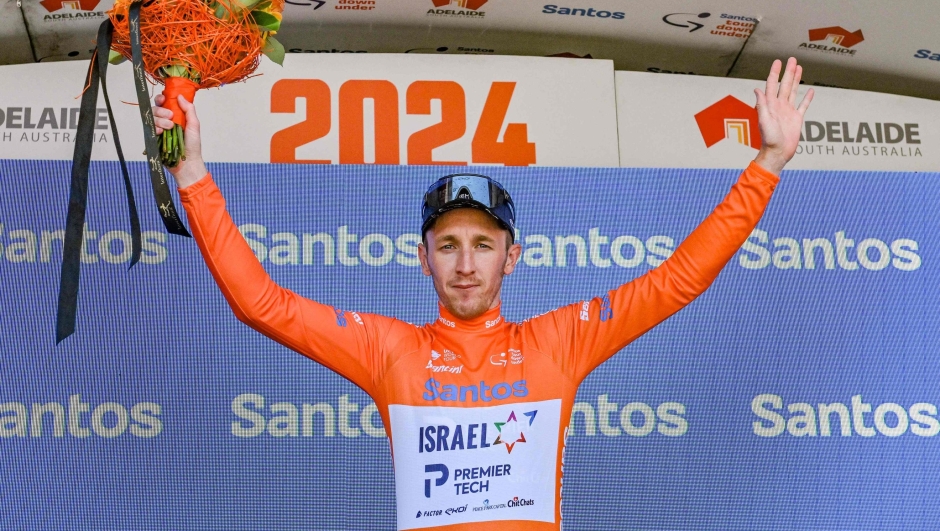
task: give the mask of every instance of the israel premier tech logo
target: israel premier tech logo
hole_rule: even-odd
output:
[[[736,98],[729,95],[696,114],[695,119],[707,148],[710,147],[725,139],[729,139],[740,144],[756,149],[762,144],[758,124],[758,116],[756,108],[751,106]]]
[[[527,442],[525,434],[536,418],[538,410],[523,412],[517,416],[516,410],[511,410],[505,421],[460,424],[453,423],[419,426],[419,453],[432,453],[477,450],[503,445],[509,455],[516,445]],[[445,485],[452,476],[456,495],[476,494],[490,491],[490,479],[510,476],[512,472],[512,465],[507,463],[452,469],[443,463],[425,464],[424,498],[431,498],[434,489]],[[496,427],[496,438],[489,442],[494,432],[487,429],[491,424]]]
[[[517,416],[516,410],[511,410],[505,421],[462,424],[440,424],[423,426],[419,426],[419,453],[434,453],[456,451],[484,449],[501,445],[505,446],[507,454],[510,454],[517,443],[527,443],[525,433],[532,425],[538,413],[538,409],[524,412]],[[491,423],[496,429],[496,437],[490,443],[490,437],[494,431],[487,429]]]
[[[818,28],[809,30],[809,42],[803,42],[798,46],[802,49],[835,54],[845,56],[855,56],[857,49],[852,48],[863,41],[864,37],[861,29],[851,32],[840,26],[830,26],[832,27]]]

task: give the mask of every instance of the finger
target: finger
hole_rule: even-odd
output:
[[[152,108],[154,116],[161,118],[172,119],[173,115],[172,111],[164,107],[158,106]]]
[[[777,96],[778,92],[778,83],[781,66],[782,64],[780,60],[774,60],[768,76],[764,93],[767,98],[773,98]]]
[[[797,96],[798,90],[800,84],[802,72],[802,67],[797,64],[796,69],[795,76],[791,91],[788,99],[788,103],[792,106],[795,104]]]
[[[779,93],[778,97],[789,98],[790,95],[793,88],[793,84],[796,68],[796,59],[791,56],[788,60],[779,89]]]
[[[173,121],[167,118],[155,117],[154,122],[157,135],[161,134],[165,130],[172,129],[175,125]]]
[[[199,131],[199,123],[194,104],[188,101],[181,95],[177,97],[180,107],[184,112],[187,125],[187,130],[191,129],[195,131]]]
[[[754,91],[757,98],[756,109],[758,113],[759,119],[764,116],[767,111],[767,98],[765,94],[759,89],[755,88]]]
[[[165,100],[165,96],[161,93],[159,94],[158,94],[154,97],[154,101],[157,106],[162,106]]]
[[[814,95],[814,89],[810,88],[804,96],[797,110],[801,115],[804,115],[806,111],[809,107]]]

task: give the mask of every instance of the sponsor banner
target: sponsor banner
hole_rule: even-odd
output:
[[[526,5],[502,0],[293,0],[285,4],[284,23],[278,35],[288,51],[303,53],[400,53],[408,51],[459,54],[482,54],[584,57],[611,59],[621,69],[725,75],[759,19],[752,6],[742,1],[723,5],[722,9],[700,2],[674,10],[655,5],[631,6],[629,10],[616,0],[598,0],[587,2],[539,2]],[[46,0],[24,4],[37,56],[45,61],[88,58],[96,27],[113,0]]]
[[[923,37],[933,32],[933,22],[930,16],[924,16],[923,5],[915,0],[904,0],[893,5],[890,15],[876,9],[845,9],[844,5],[834,4],[821,5],[814,3],[804,9],[793,9],[791,5],[769,5],[761,7],[761,23],[735,63],[730,75],[734,77],[760,79],[766,75],[767,66],[775,58],[797,57],[804,66],[804,79],[807,84],[903,94],[934,99],[940,98],[940,91],[937,87],[939,61],[929,59],[940,50],[940,45]]]
[[[390,405],[398,518],[398,529],[416,529],[443,525],[501,520],[532,520],[550,522],[555,521],[555,472],[553,466],[544,466],[556,459],[561,399],[536,402],[523,402],[487,407],[427,407]]]
[[[616,68],[668,73],[692,73],[725,76],[759,18],[748,3],[738,2],[720,10],[703,3],[676,11],[653,5],[635,5],[626,10],[622,3],[611,0],[568,3],[541,2],[524,5],[503,0],[376,0],[355,9],[339,0],[300,0],[285,7],[285,22],[278,36],[288,50],[298,53],[377,53],[483,54],[601,58],[614,60]],[[317,31],[309,31],[312,24],[316,24]],[[361,30],[368,23],[368,31]]]
[[[805,81],[810,84],[884,92],[939,99],[937,84],[940,46],[924,38],[934,29],[921,1],[899,0],[888,17],[870,5],[847,11],[840,4],[818,5],[814,3],[757,5],[741,0],[728,0],[719,5],[698,0],[674,6],[647,3],[625,7],[622,1],[613,0],[520,2],[508,0],[291,0],[285,4],[284,23],[278,36],[288,49],[303,53],[399,53],[418,50],[431,53],[548,56],[559,54],[614,60],[617,69],[666,73],[680,73],[760,79],[773,59],[795,55],[806,67]],[[89,58],[95,29],[114,0],[35,0],[22,3],[37,60],[47,61]],[[31,62],[29,50],[4,48],[0,60],[12,63]],[[6,1],[13,16],[18,9],[13,1]]]
[[[761,144],[754,88],[763,90],[765,83],[760,81],[721,79],[686,76],[668,78],[641,73],[616,72],[619,134],[622,166],[649,167],[725,168],[743,166],[755,157]],[[940,125],[930,118],[940,112],[940,103],[907,97],[815,86],[816,96],[805,118],[800,146],[786,169],[821,169],[903,171],[932,171],[940,165]],[[801,99],[806,90],[805,86],[799,90]]]
[[[564,457],[564,527],[572,529],[644,528],[701,530],[827,528],[857,531],[926,529],[939,519],[940,463],[935,457],[940,438],[938,331],[940,188],[937,172],[793,171],[786,175],[757,228],[706,294],[600,366],[581,385],[569,425]],[[164,235],[156,211],[142,210],[143,262],[128,272],[129,235],[116,162],[93,162],[77,333],[54,347],[54,321],[69,161],[1,160],[5,193],[0,198],[0,305],[4,332],[0,360],[0,444],[15,458],[0,468],[6,504],[1,528],[43,528],[53,512],[68,514],[73,527],[115,529],[301,529],[394,529],[397,473],[379,413],[367,394],[328,370],[263,337],[236,319],[191,240]],[[657,267],[727,192],[740,170],[693,169],[328,166],[217,163],[210,166],[231,214],[268,272],[280,285],[340,309],[391,315],[419,325],[438,318],[434,288],[413,263],[418,220],[415,204],[428,185],[445,172],[486,171],[513,192],[524,259],[502,287],[504,318],[517,321],[597,295]],[[543,509],[540,498],[521,492],[457,494],[457,483],[516,479],[514,461],[557,441],[542,437],[543,404],[528,427],[529,404],[508,403],[494,418],[466,408],[394,432],[396,457],[420,467],[408,477],[409,526],[427,526],[474,514],[508,515]],[[512,420],[527,441],[494,446],[496,423]],[[514,357],[461,351],[461,362],[497,363]],[[449,358],[448,350],[416,368],[433,377]],[[477,445],[485,422],[487,448],[468,449],[471,424]],[[139,198],[149,193],[146,179],[133,179]],[[499,455],[511,461],[477,461],[471,454]],[[434,426],[434,452],[427,451],[427,426]],[[279,503],[259,503],[258,492],[276,495]],[[133,175],[143,176],[144,163],[132,162]]]
[[[113,5],[113,0],[35,0],[22,3],[22,13],[28,27],[36,61],[45,62],[90,59],[94,49],[94,44],[98,27],[107,17],[106,13]],[[48,79],[62,80],[61,74]]]
[[[34,60],[30,46],[29,36],[18,5],[16,1],[2,0],[0,4],[0,65],[26,63],[32,62]]]
[[[205,159],[212,161],[296,163],[466,164],[574,166],[615,166],[619,165],[612,66],[609,61],[503,57],[437,57],[422,55],[369,56],[343,55],[289,55],[283,68],[264,60],[258,74],[246,82],[197,93]],[[0,118],[0,158],[71,159],[78,113],[77,101],[85,75],[85,65],[77,62],[58,65],[22,65],[7,67],[10,74],[0,79],[0,91],[4,104]],[[137,109],[120,101],[135,101],[130,66],[126,63],[109,70],[109,88],[127,158],[142,161],[142,131]],[[96,124],[94,158],[113,160],[116,156],[101,96]],[[71,79],[70,83],[22,86],[19,78]]]

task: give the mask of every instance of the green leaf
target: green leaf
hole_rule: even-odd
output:
[[[231,14],[238,14],[242,12],[251,10],[262,0],[214,0],[212,4],[216,16],[221,19],[225,19]]]
[[[273,37],[272,36],[268,36],[261,51],[266,56],[272,61],[279,65],[283,66],[283,63],[285,55],[285,50],[282,44]]]
[[[113,65],[117,65],[125,61],[127,59],[123,55],[118,52],[114,50],[110,50],[108,62]]]
[[[281,20],[267,12],[261,11],[253,11],[251,16],[255,19],[255,24],[263,31],[274,32],[278,31],[280,26]]]

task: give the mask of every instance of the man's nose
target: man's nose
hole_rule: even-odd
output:
[[[460,251],[456,266],[456,273],[464,275],[473,274],[475,271],[475,264],[472,249],[465,248]]]

